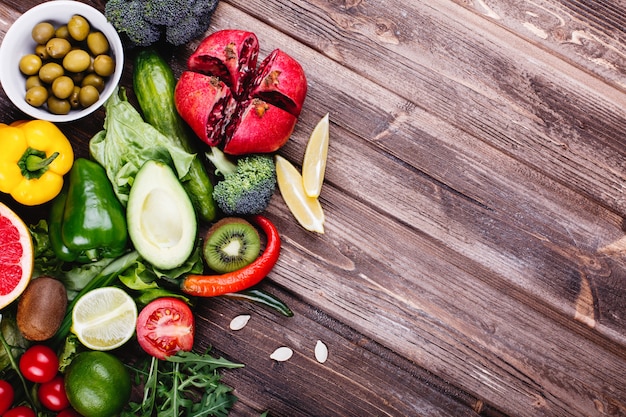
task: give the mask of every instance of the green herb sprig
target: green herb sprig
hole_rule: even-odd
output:
[[[232,388],[221,382],[220,369],[227,369],[240,368],[245,365],[232,362],[223,358],[215,358],[207,353],[201,353],[179,351],[176,355],[170,357],[164,361],[154,358],[147,358],[140,366],[133,369],[137,375],[136,382],[143,385],[144,394],[141,403],[131,402],[122,414],[122,417],[138,416],[143,417],[176,417],[181,415],[197,417],[206,417],[211,416],[226,417],[237,399],[233,393]]]

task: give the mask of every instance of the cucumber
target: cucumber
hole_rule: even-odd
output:
[[[194,139],[191,135],[189,129],[176,110],[174,99],[174,92],[176,81],[172,70],[166,61],[152,48],[139,50],[135,59],[133,73],[133,88],[145,120],[163,134],[178,142],[187,152],[196,153]],[[213,185],[205,167],[200,158],[196,157],[191,165],[188,176],[182,180],[182,184],[190,198],[199,219],[208,222],[213,221],[217,214],[217,207],[213,199]]]

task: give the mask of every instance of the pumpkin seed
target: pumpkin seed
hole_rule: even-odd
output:
[[[286,361],[292,357],[293,353],[292,349],[284,346],[276,349],[270,356],[270,358],[279,362],[281,362]]]
[[[247,324],[251,317],[250,315],[239,315],[231,320],[230,325],[230,329],[235,331],[243,329]]]
[[[320,363],[324,363],[327,360],[328,356],[328,349],[326,345],[320,340],[317,340],[317,342],[315,348],[315,356],[316,360]]]

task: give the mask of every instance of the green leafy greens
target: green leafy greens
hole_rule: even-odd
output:
[[[155,127],[144,121],[141,115],[126,98],[125,88],[118,88],[105,104],[106,113],[103,130],[99,132],[90,140],[89,147],[91,156],[104,167],[118,197],[122,204],[126,206],[131,186],[138,171],[147,160],[157,160],[172,166],[175,170],[179,179],[182,180],[188,175],[190,167],[196,155],[189,153],[177,142],[159,132]]]
[[[237,398],[232,392],[232,388],[222,383],[218,369],[223,368],[242,368],[242,364],[235,363],[223,358],[216,359],[207,353],[202,354],[191,352],[180,351],[163,362],[155,357],[142,362],[142,366],[134,368],[136,376],[136,384],[144,383],[144,394],[141,403],[131,402],[122,414],[122,417],[150,417],[154,415],[161,417],[174,417],[182,415],[198,417],[213,416],[226,417]]]

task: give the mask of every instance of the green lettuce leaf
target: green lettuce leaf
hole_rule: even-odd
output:
[[[103,130],[99,132],[90,140],[89,149],[91,156],[105,168],[119,200],[126,206],[131,186],[138,171],[147,160],[158,160],[170,165],[176,172],[179,179],[184,180],[196,155],[188,152],[177,142],[159,132],[156,128],[144,121],[141,115],[127,99],[125,88],[118,88],[105,104],[106,113]]]

